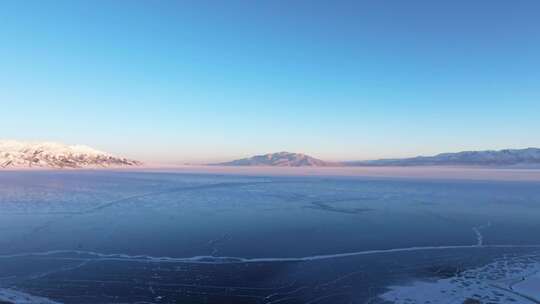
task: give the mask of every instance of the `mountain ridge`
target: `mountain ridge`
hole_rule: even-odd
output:
[[[239,159],[227,162],[212,164],[210,165],[233,166],[264,166],[287,167],[321,167],[338,166],[340,163],[327,162],[310,156],[305,154],[282,151],[282,152],[262,154],[263,155],[256,155],[251,157]]]
[[[69,145],[53,142],[33,142],[10,140],[0,140],[0,168],[6,169],[13,168],[48,168],[53,169],[76,168],[111,168],[141,166],[141,162],[121,157],[114,156],[108,153],[83,145]]]
[[[421,156],[406,158],[383,159],[360,161],[353,161],[331,162],[315,158],[301,153],[281,152],[264,154],[210,165],[233,166],[264,166],[287,167],[351,167],[374,166],[466,166],[540,166],[540,148],[531,148],[520,149],[487,150],[475,151],[466,151],[451,153],[442,153],[431,156]]]
[[[473,151],[466,151],[450,153],[442,153],[431,156],[419,156],[408,158],[382,159],[363,161],[357,161],[343,162],[348,166],[417,166],[440,165],[450,166],[454,165],[487,166],[504,166],[527,165],[540,165],[540,148],[531,148],[517,149],[487,150]]]

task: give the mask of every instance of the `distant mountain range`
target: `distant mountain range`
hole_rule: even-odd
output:
[[[301,153],[279,152],[277,153],[272,153],[245,158],[222,163],[214,164],[212,165],[233,166],[268,166],[291,167],[319,167],[338,166],[341,164],[337,163],[327,162]]]
[[[9,140],[0,140],[0,168],[26,168],[30,167],[59,169],[60,168],[106,168],[141,166],[142,162],[114,156],[109,154],[86,146],[76,145],[71,146],[63,144],[50,142],[25,142]]]
[[[395,159],[386,159],[367,161],[361,161],[345,162],[344,164],[350,166],[415,166],[438,165],[450,166],[453,165],[476,166],[513,166],[520,165],[524,166],[531,165],[540,165],[540,149],[536,148],[529,148],[525,149],[508,149],[495,151],[491,150],[483,151],[467,151],[455,153],[444,153],[433,156],[420,156],[411,158]]]
[[[386,159],[362,161],[328,162],[299,153],[281,152],[255,156],[213,165],[234,166],[278,166],[301,167],[319,167],[342,166],[354,167],[365,166],[463,166],[540,166],[540,149],[536,148],[529,148],[525,149],[508,149],[496,151],[469,151],[454,153],[445,153],[432,156],[420,156],[411,158],[393,159]]]
[[[540,168],[540,148],[528,148],[526,149],[510,149],[495,151],[469,151],[454,153],[445,153],[432,156],[422,156],[398,159],[385,159],[361,161],[329,162],[300,153],[282,152],[265,154],[211,165],[230,166],[263,166],[286,167],[350,167],[373,166],[493,166],[536,167]],[[0,168],[99,168],[137,167],[143,164],[138,161],[116,156],[83,145],[68,145],[50,142],[27,142],[8,140],[0,140]]]

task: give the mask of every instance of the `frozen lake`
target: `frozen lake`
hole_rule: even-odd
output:
[[[71,171],[65,172],[28,172],[0,172],[0,303],[284,303],[540,303],[540,182],[479,181],[307,176],[244,176],[199,174]]]

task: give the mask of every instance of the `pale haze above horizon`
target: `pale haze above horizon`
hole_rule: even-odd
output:
[[[282,151],[303,153],[329,161],[393,158],[472,150],[540,147],[540,1],[417,1],[82,1],[7,1],[0,2],[0,67],[1,139],[62,142],[68,144],[81,144],[146,162],[165,163],[201,163],[225,161],[260,154]]]

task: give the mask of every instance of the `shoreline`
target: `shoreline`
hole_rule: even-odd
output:
[[[0,169],[0,173],[5,172],[123,172],[160,173],[203,174],[258,176],[279,176],[348,177],[415,179],[440,179],[484,181],[525,181],[536,182],[540,181],[540,169],[534,168],[507,168],[448,166],[379,167],[301,167],[225,166],[191,165],[169,166],[147,165],[138,167],[84,168],[67,168],[63,169],[36,167],[28,168],[8,168]]]

